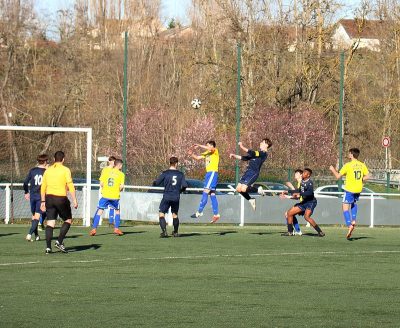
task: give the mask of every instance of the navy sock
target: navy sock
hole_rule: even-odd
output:
[[[45,230],[46,242],[47,248],[50,248],[51,250],[51,241],[53,237],[53,232],[54,228],[49,226],[50,225],[47,225]]]
[[[159,224],[163,233],[164,232],[166,231],[166,222],[165,217],[160,217],[159,220]]]
[[[177,217],[178,218],[174,218],[173,221],[174,233],[178,233],[179,225],[179,218]]]
[[[59,237],[58,236],[58,241],[61,245],[63,243],[63,239],[64,240],[67,233],[70,227],[70,224],[66,222],[64,222],[60,230]]]
[[[246,192],[240,192],[240,193],[246,200],[250,200],[251,199],[250,195]]]
[[[31,234],[35,233],[36,235],[38,234],[38,230],[37,230],[39,222],[39,220],[32,220],[31,228],[30,229],[29,234],[33,235]]]

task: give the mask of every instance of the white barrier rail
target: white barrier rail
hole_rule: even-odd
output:
[[[360,193],[361,197],[370,201],[370,228],[374,227],[375,215],[375,200],[384,200],[384,197],[400,197],[400,193]],[[5,223],[8,224],[11,216],[11,186],[16,187],[22,187],[23,183],[0,183],[0,187],[5,188]],[[160,187],[146,186],[140,186],[126,185],[124,191],[157,190],[161,191],[165,188]],[[317,199],[327,198],[338,199],[338,197],[344,194],[343,192],[325,192],[321,193],[314,193]],[[87,187],[85,183],[76,183],[75,187],[82,187],[83,194],[82,205],[83,212],[91,205],[87,203],[86,193]],[[240,207],[240,226],[244,226],[245,222],[245,205],[244,198],[241,196]],[[277,194],[281,194],[283,190],[264,190],[264,193]],[[187,188],[186,191],[202,192],[204,188]],[[219,189],[216,191],[224,193],[232,193],[233,189]],[[100,184],[91,184],[91,188],[99,188]],[[89,226],[90,224],[90,220],[85,219],[84,225]],[[92,199],[93,202],[98,200]]]

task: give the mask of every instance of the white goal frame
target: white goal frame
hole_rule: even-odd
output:
[[[69,132],[86,133],[87,147],[86,158],[87,156],[86,181],[86,191],[84,191],[85,195],[85,208],[83,212],[83,222],[85,226],[90,226],[90,215],[91,193],[91,177],[92,155],[92,128],[85,128],[63,127],[51,127],[29,126],[8,126],[0,125],[0,130],[7,131],[29,131],[52,132]]]

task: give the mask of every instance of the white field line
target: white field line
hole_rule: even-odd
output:
[[[314,255],[327,256],[331,255],[336,256],[366,255],[381,254],[400,254],[400,250],[377,250],[375,251],[347,252],[326,251],[316,252],[292,252],[270,253],[237,254],[226,254],[204,255],[180,256],[151,257],[139,258],[140,257],[129,258],[115,259],[108,261],[99,259],[87,260],[79,260],[65,261],[59,260],[47,262],[48,261],[20,262],[0,263],[0,266],[14,266],[23,265],[64,263],[85,263],[106,262],[125,261],[156,260],[154,261],[189,259],[189,260],[196,259],[230,258],[257,257],[282,256],[307,256]],[[46,255],[50,257],[55,255]],[[62,256],[68,256],[67,254]]]

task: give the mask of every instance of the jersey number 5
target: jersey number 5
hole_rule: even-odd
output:
[[[174,187],[177,183],[177,176],[173,176],[172,179],[172,184]]]

